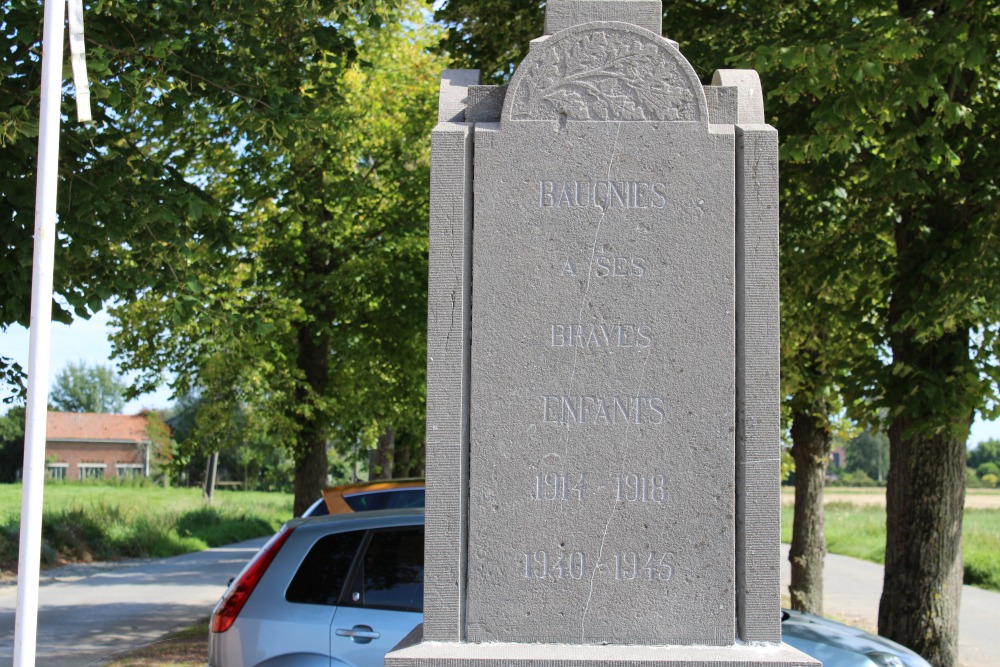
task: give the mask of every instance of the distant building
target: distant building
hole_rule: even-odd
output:
[[[846,451],[844,447],[837,447],[832,450],[830,456],[830,462],[832,466],[838,469],[843,469],[846,465]]]
[[[46,475],[53,479],[73,480],[134,477],[149,475],[151,441],[147,432],[147,417],[143,415],[48,412],[46,438]]]

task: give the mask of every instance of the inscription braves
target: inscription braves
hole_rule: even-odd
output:
[[[649,348],[653,342],[653,334],[650,325],[624,324],[551,324],[550,329],[550,348],[577,348],[590,349],[613,348]]]

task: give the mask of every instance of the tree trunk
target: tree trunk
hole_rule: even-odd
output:
[[[393,461],[395,445],[395,429],[390,427],[386,429],[377,439],[377,448],[369,453],[369,480],[382,479],[392,479],[393,475]]]
[[[887,493],[887,535],[885,559],[885,577],[879,612],[878,633],[915,650],[936,667],[956,667],[958,663],[958,620],[963,572],[961,538],[965,491],[966,440],[953,431],[928,435],[912,430],[920,421],[902,416],[893,421],[889,429],[890,459]],[[963,356],[968,361],[967,335],[950,334],[925,347],[924,352],[939,358],[941,364],[950,364],[948,357]],[[971,423],[971,415],[957,418],[958,432],[967,431]],[[949,370],[958,366],[945,365]]]
[[[979,374],[969,353],[970,329],[958,322],[942,332],[926,324],[926,313],[935,285],[941,281],[941,268],[934,259],[940,246],[947,243],[954,226],[955,212],[943,202],[929,211],[903,210],[895,229],[896,267],[888,316],[893,371],[886,380],[886,401],[894,417],[889,427],[890,461],[887,490],[887,522],[884,584],[879,611],[879,633],[916,651],[936,667],[958,666],[958,622],[963,571],[961,540],[965,490],[966,443],[974,407],[981,391],[976,380]]]
[[[296,398],[298,406],[303,409],[299,420],[300,426],[295,449],[294,501],[293,510],[295,516],[300,516],[315,501],[320,497],[327,480],[329,465],[327,454],[327,436],[328,422],[326,412],[319,405],[328,394],[329,376],[329,341],[325,336],[315,334],[310,326],[303,324],[298,331],[299,348],[296,366],[305,374],[306,383],[297,387]]]
[[[828,418],[829,408],[823,400],[817,400],[813,404],[794,411],[791,433],[793,443],[792,453],[795,463],[795,498],[792,539],[789,557],[791,565],[791,581],[789,592],[793,609],[822,615],[824,558],[826,553],[823,494],[832,438]]]

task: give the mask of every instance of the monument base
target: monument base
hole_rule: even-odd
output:
[[[385,667],[627,667],[631,666],[652,667],[822,667],[820,662],[785,644],[757,645],[738,645],[722,647],[702,646],[581,645],[559,644],[480,643],[422,641],[422,625],[418,627],[385,657]]]

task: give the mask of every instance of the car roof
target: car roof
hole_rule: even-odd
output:
[[[350,513],[355,511],[344,501],[344,497],[349,497],[356,494],[365,494],[387,492],[405,489],[421,489],[425,487],[425,478],[407,478],[405,479],[378,480],[350,483],[322,489],[322,495],[328,510],[329,514]]]
[[[312,529],[321,531],[338,532],[352,530],[361,530],[399,525],[422,525],[424,521],[424,508],[402,508],[398,509],[376,510],[368,511],[294,518],[285,523],[285,527],[298,529]]]

